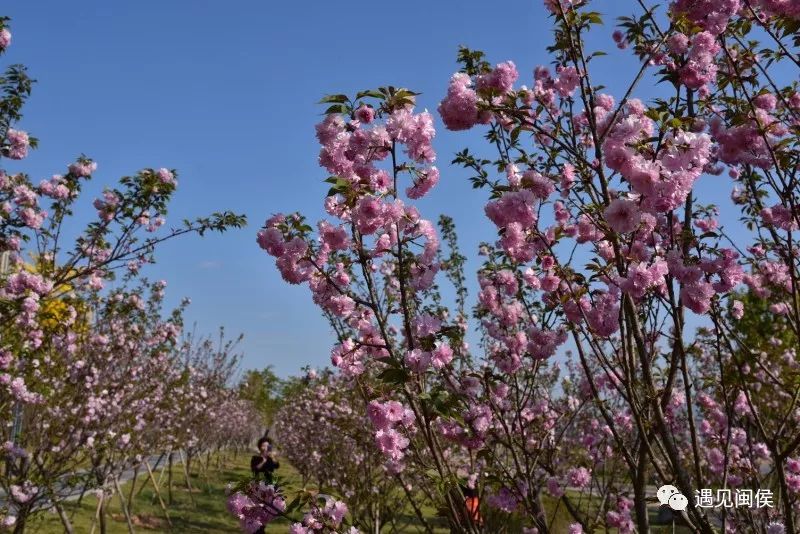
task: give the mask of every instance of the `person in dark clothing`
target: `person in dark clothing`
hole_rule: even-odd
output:
[[[273,474],[275,470],[279,468],[279,463],[276,458],[276,454],[273,448],[271,440],[266,436],[259,439],[258,443],[259,455],[254,455],[251,459],[251,468],[254,478],[258,478],[263,473],[265,484],[273,484]]]

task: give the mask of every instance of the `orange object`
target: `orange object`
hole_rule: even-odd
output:
[[[475,524],[480,525],[482,524],[482,519],[480,515],[479,508],[480,501],[478,497],[465,497],[465,504],[470,518]]]

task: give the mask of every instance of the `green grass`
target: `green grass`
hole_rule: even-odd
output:
[[[198,465],[193,465],[190,480],[194,490],[191,495],[188,491],[182,465],[176,462],[173,468],[173,503],[167,504],[169,516],[173,526],[170,530],[149,482],[139,491],[145,481],[146,471],[140,474],[136,482],[136,493],[131,510],[135,533],[239,533],[238,523],[225,509],[225,487],[227,483],[241,480],[249,475],[249,453],[240,453],[236,456],[229,452],[226,456],[212,457],[209,468],[204,470]],[[91,534],[98,501],[93,494],[87,494],[79,505],[75,500],[64,504],[65,509],[69,516],[76,534]],[[25,532],[36,534],[53,534],[65,532],[56,513],[43,512],[30,519]],[[128,530],[119,497],[115,494],[108,507],[107,534],[127,534]],[[566,532],[572,520],[564,506],[557,506],[555,500],[546,498],[544,502],[551,525],[552,532]],[[284,462],[279,472],[287,488],[299,488],[301,483],[298,473]],[[431,522],[436,534],[446,534],[449,530],[444,519],[436,516],[435,510],[425,506],[423,513]],[[266,527],[267,534],[287,533],[289,521],[279,517]],[[410,515],[399,523],[400,531],[410,533],[421,532],[417,519]],[[168,500],[166,475],[160,485],[163,499]],[[511,533],[515,528],[507,517],[499,522]],[[672,528],[655,526],[652,531],[660,533],[672,532]],[[127,497],[131,488],[131,482],[126,482],[121,488]],[[651,519],[655,519],[657,510],[651,510]],[[674,532],[686,532],[679,526]],[[99,534],[100,530],[97,524],[94,533]],[[157,480],[160,473],[154,473]]]
[[[155,493],[149,481],[142,491],[138,493],[146,478],[146,472],[140,473],[135,485],[138,496],[134,498],[131,511],[135,532],[214,533],[239,533],[237,522],[225,509],[225,485],[249,475],[248,465],[249,455],[241,452],[236,459],[231,453],[225,458],[213,458],[206,477],[201,470],[193,465],[190,479],[194,492],[189,494],[182,466],[177,461],[173,469],[173,503],[167,507],[174,529],[170,530],[157,500],[154,501]],[[70,518],[76,533],[90,533],[98,502],[94,494],[87,494],[80,505],[75,501],[65,503],[64,507]],[[31,519],[25,532],[47,534],[65,532],[61,522],[56,513],[43,512]],[[107,533],[112,534],[127,534],[128,530],[119,497],[115,494],[108,507]],[[169,500],[165,475],[161,485],[161,493],[164,500]],[[131,489],[131,481],[121,485],[126,497]],[[285,522],[276,532],[287,530]],[[98,524],[95,531],[99,534],[100,530]],[[160,473],[154,473],[157,480]],[[217,459],[221,467],[217,469]],[[196,506],[192,501],[193,495]]]

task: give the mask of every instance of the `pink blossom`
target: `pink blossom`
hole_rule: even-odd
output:
[[[686,64],[680,69],[680,81],[690,89],[699,89],[716,80],[717,68],[715,61],[716,54],[720,51],[720,47],[715,41],[714,35],[708,32],[702,32],[694,36],[687,60]]]
[[[12,38],[10,31],[6,28],[2,28],[0,31],[0,51],[4,50],[8,47],[11,42]]]
[[[542,200],[546,200],[555,190],[555,186],[551,180],[535,171],[530,170],[523,173],[522,182],[527,188],[531,190],[537,199]]]
[[[8,157],[11,159],[23,159],[27,156],[30,143],[28,134],[23,131],[19,131],[12,128],[9,128],[6,133],[6,139],[9,144],[8,153]]]
[[[568,11],[573,5],[579,3],[579,0],[544,0],[544,4],[547,9],[552,13],[557,16],[564,12]]]
[[[453,352],[449,345],[445,343],[443,343],[435,348],[432,354],[431,362],[434,368],[439,369],[443,368],[451,362],[453,358]]]
[[[375,435],[375,441],[380,451],[388,457],[395,460],[401,459],[404,455],[403,450],[409,445],[409,440],[394,429],[378,430]]]
[[[523,262],[531,261],[535,253],[535,247],[533,243],[528,242],[526,233],[521,224],[516,222],[507,223],[505,230],[498,244],[506,251],[510,258],[516,261]]]
[[[156,174],[161,183],[175,186],[177,183],[174,173],[168,169],[164,168],[159,168]]]
[[[350,239],[344,226],[334,226],[324,221],[321,221],[318,226],[320,239],[325,248],[332,251],[349,249],[350,244]]]
[[[731,165],[740,164],[749,164],[764,169],[768,169],[774,164],[770,154],[770,149],[756,121],[751,121],[728,128],[716,117],[710,121],[710,129],[718,145],[717,155],[720,160]]]
[[[665,282],[664,277],[668,272],[667,264],[662,260],[655,260],[651,266],[641,263],[631,264],[628,268],[627,277],[619,279],[618,284],[621,289],[635,298],[642,298],[648,290],[654,289],[659,290],[664,287]]]
[[[568,485],[581,489],[586,488],[591,481],[591,471],[584,467],[579,467],[570,469],[567,474]]]
[[[509,93],[513,88],[513,84],[519,77],[515,64],[511,61],[507,61],[499,64],[490,72],[486,74],[478,75],[476,82],[476,89],[481,92],[493,90],[501,94]]]
[[[518,223],[524,228],[531,227],[537,221],[537,216],[534,210],[535,198],[533,193],[528,190],[506,192],[497,200],[489,202],[486,206],[485,211],[487,216],[499,227],[504,227],[511,223]]]
[[[332,521],[335,526],[339,525],[348,511],[348,509],[345,503],[339,500],[329,499],[325,506],[323,513],[327,515]]]
[[[558,76],[554,82],[554,87],[560,96],[565,98],[571,95],[580,83],[580,78],[577,70],[574,66],[563,67],[559,66],[557,69]]]
[[[434,166],[425,171],[421,171],[417,173],[417,178],[415,181],[413,186],[406,189],[407,196],[412,199],[418,199],[423,197],[438,183],[439,177],[439,170]]]
[[[364,196],[357,203],[353,213],[352,218],[359,232],[364,235],[374,234],[376,230],[385,224],[385,217],[386,211],[385,206],[378,197]]]
[[[615,30],[612,34],[612,38],[615,43],[619,49],[624,49],[627,47],[627,43],[625,40],[625,34],[619,30]]]
[[[487,500],[489,505],[492,507],[507,513],[511,513],[515,511],[519,503],[518,499],[514,495],[510,490],[503,486],[499,491],[489,496]]]
[[[76,176],[83,177],[87,177],[91,175],[97,168],[97,163],[93,161],[78,161],[78,162],[71,164],[68,169],[70,173]]]
[[[686,53],[689,48],[689,38],[685,34],[681,33],[675,33],[669,37],[667,41],[667,45],[670,51],[674,54],[680,55]]]
[[[391,138],[406,145],[406,151],[410,159],[420,162],[432,162],[435,158],[435,153],[432,148],[431,142],[435,134],[432,117],[429,113],[425,112],[414,115],[409,109],[403,108],[393,112],[386,122],[386,130]]]
[[[419,349],[415,349],[407,352],[404,358],[404,362],[410,370],[416,373],[422,373],[426,372],[431,363],[431,353]]]
[[[614,231],[622,233],[631,232],[636,229],[639,224],[641,216],[640,212],[635,202],[629,200],[619,199],[614,199],[604,211],[604,216],[609,225]]]
[[[710,35],[715,36],[723,33],[728,24],[730,19],[740,10],[741,6],[740,0],[676,0],[671,8],[676,12],[685,14],[689,20],[706,30]]]
[[[753,98],[753,103],[755,107],[768,111],[771,111],[775,109],[777,104],[777,99],[775,95],[770,93],[762,93]]]
[[[355,116],[358,121],[364,124],[369,124],[374,120],[375,116],[375,110],[370,106],[363,104],[355,110]]]
[[[620,309],[618,296],[612,293],[603,293],[594,298],[593,306],[586,312],[587,321],[591,328],[599,335],[605,337],[609,336],[616,332],[619,328],[619,313]]]
[[[702,280],[697,281],[683,286],[680,292],[680,296],[683,303],[689,309],[698,314],[704,314],[709,310],[711,303],[711,299],[714,294],[714,290],[710,284]]]
[[[540,278],[540,286],[543,291],[552,292],[557,290],[562,279],[556,275],[551,273],[544,276]]]
[[[285,250],[283,234],[276,228],[267,228],[260,230],[257,234],[257,241],[260,247],[273,256],[281,256]]]
[[[558,478],[554,477],[548,477],[546,484],[547,490],[550,495],[556,498],[563,496],[564,492],[561,483]]]
[[[442,325],[442,321],[439,319],[428,314],[422,314],[414,320],[414,333],[419,338],[426,337],[438,333]]]
[[[451,78],[446,96],[439,105],[438,110],[444,124],[450,130],[465,130],[470,128],[478,122],[478,110],[477,106],[478,98],[475,90],[471,88],[471,81],[468,75],[461,73],[456,73]]]
[[[740,320],[744,315],[744,303],[738,300],[735,300],[732,305],[731,310],[731,314],[735,319]]]

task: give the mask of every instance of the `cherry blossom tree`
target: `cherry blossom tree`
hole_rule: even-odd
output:
[[[153,262],[158,244],[182,235],[239,228],[246,222],[244,217],[227,211],[197,218],[165,231],[168,203],[177,186],[177,172],[165,168],[144,170],[121,179],[117,187],[109,187],[89,206],[81,206],[81,190],[97,169],[96,163],[82,155],[63,172],[35,184],[27,174],[0,172],[0,409],[2,451],[0,527],[23,533],[32,513],[55,507],[69,533],[73,530],[59,503],[75,488],[112,490],[121,472],[146,456],[167,446],[164,436],[189,436],[181,447],[199,443],[205,425],[216,436],[237,436],[238,441],[252,438],[252,424],[228,433],[219,429],[230,422],[242,424],[242,414],[253,414],[229,392],[222,377],[237,360],[228,348],[202,368],[193,368],[181,348],[182,307],[166,317],[162,310],[165,282],[149,283],[139,275],[145,265]],[[23,160],[38,141],[18,127],[32,84],[23,66],[13,64],[0,79],[0,158]],[[87,208],[96,212],[94,219],[76,235],[68,235],[74,213]],[[4,55],[12,40],[7,18],[0,18],[0,54]],[[101,530],[105,531],[105,513],[101,513]],[[164,435],[156,430],[160,428],[172,429]],[[210,413],[215,424],[206,424]]]
[[[546,0],[543,8],[553,23],[552,65],[521,76],[512,60],[491,65],[481,52],[464,49],[437,110],[447,130],[482,130],[489,150],[463,149],[454,160],[470,172],[473,185],[486,193],[485,217],[497,232],[497,242],[481,245],[476,308],[467,311],[467,282],[451,219],[426,220],[412,202],[430,194],[444,172],[435,166],[433,116],[415,110],[418,94],[394,87],[325,97],[326,115],[317,128],[320,164],[329,174],[324,206],[330,218],[311,226],[301,214],[271,215],[256,238],[288,283],[306,285],[338,336],[330,358],[342,376],[360,383],[371,396],[367,409],[376,445],[390,470],[424,473],[454,532],[495,532],[491,509],[523,523],[525,532],[651,531],[652,487],[673,484],[691,503],[672,517],[692,531],[796,532],[800,473],[796,365],[800,295],[798,291],[798,122],[800,107],[797,79],[800,15],[796,2],[765,0],[679,0],[662,7],[632,1],[633,17],[622,17],[608,42],[630,51],[631,81],[616,95],[599,85],[594,73],[608,65],[589,37],[605,31],[598,1]],[[748,490],[775,498],[767,504],[707,507],[700,498],[704,492]],[[742,334],[740,323],[750,303],[779,318],[780,332]],[[731,191],[731,202],[712,206],[704,197],[703,182]],[[563,507],[571,523],[555,527],[554,514]],[[474,494],[481,495],[481,514],[466,504]],[[657,96],[646,102],[635,97],[645,87]],[[481,341],[474,348],[464,341],[473,329]],[[722,218],[742,220],[739,227],[725,227]],[[440,290],[445,279],[455,290]]]

